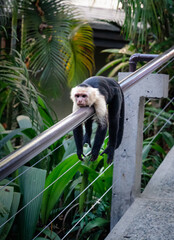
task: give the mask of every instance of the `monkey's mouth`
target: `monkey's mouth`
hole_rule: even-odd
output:
[[[89,107],[87,105],[79,104],[77,105],[80,107]]]

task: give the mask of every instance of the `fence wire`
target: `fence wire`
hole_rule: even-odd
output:
[[[49,224],[44,227],[32,240],[36,239],[39,235],[40,237],[40,234],[52,224],[60,215],[74,203],[84,192],[88,190],[91,185],[93,185],[93,182],[94,184],[97,180],[99,178],[114,164],[112,163],[102,172],[88,185],[79,195],[75,197],[73,201],[66,206],[54,219],[49,222]]]

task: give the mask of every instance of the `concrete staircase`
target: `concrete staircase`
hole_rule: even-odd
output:
[[[105,240],[174,240],[174,146],[168,154],[149,182],[145,189],[140,198],[137,198],[131,206],[112,230]]]

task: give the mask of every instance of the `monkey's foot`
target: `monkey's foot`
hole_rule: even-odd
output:
[[[112,163],[114,156],[114,147],[109,147],[109,146],[99,155],[107,154],[108,155],[107,162],[108,164]]]
[[[79,160],[83,161],[84,159],[83,157],[86,157],[85,154],[82,153],[80,154],[77,153],[77,155]],[[82,156],[83,156],[83,157]]]
[[[91,152],[90,156],[91,155],[90,161],[94,161],[98,158],[98,154],[99,153],[95,154]]]

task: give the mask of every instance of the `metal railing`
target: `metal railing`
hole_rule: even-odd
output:
[[[7,156],[0,160],[0,180],[4,178],[23,165],[41,152],[46,148],[66,134],[72,130],[78,125],[94,114],[94,108],[82,108],[76,112],[71,114],[64,119],[42,133],[35,138],[29,143]],[[139,80],[151,73],[169,60],[174,57],[174,46],[168,50],[151,61],[149,62],[140,69],[132,73],[121,81],[120,84],[123,91],[135,84]]]

